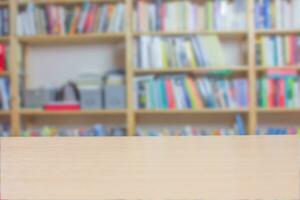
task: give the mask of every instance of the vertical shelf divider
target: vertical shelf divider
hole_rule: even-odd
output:
[[[125,27],[126,25],[126,76],[127,106],[127,135],[130,136],[134,136],[135,134],[136,124],[135,120],[133,94],[134,96],[133,85],[133,71],[134,73],[133,64],[133,25],[132,20],[133,4],[133,0],[125,0],[126,12]]]
[[[20,106],[19,85],[19,75],[18,56],[18,43],[16,30],[17,26],[16,21],[17,23],[17,14],[18,4],[16,0],[10,0],[9,2],[10,20],[9,18],[10,28],[10,37],[9,35],[10,49],[9,62],[10,70],[10,74],[11,96],[11,119],[12,135],[15,136],[19,136],[20,134]]]
[[[256,87],[256,78],[255,57],[255,40],[256,42],[255,34],[254,13],[255,2],[252,0],[247,0],[247,19],[248,47],[248,66],[249,74],[248,72],[249,90],[250,103],[249,106],[248,127],[248,131],[250,135],[255,134],[256,134],[257,124],[257,118]]]

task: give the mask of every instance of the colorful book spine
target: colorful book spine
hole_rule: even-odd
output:
[[[134,82],[135,86],[136,103],[135,107],[138,109],[190,109],[213,108],[247,108],[249,104],[248,96],[249,90],[248,81],[242,78],[236,79],[232,79],[219,77],[209,78],[200,78],[196,79],[190,76],[184,75],[171,75],[167,76],[145,76],[137,77]],[[156,86],[154,90],[149,89],[152,85]],[[155,104],[151,102],[156,102]]]
[[[200,35],[202,36],[178,37],[155,37],[143,36],[138,39],[135,44],[135,50],[137,54],[135,62],[136,68],[143,69],[154,69],[177,68],[193,68],[216,67],[222,67],[230,65],[227,62],[225,50],[222,43],[218,37],[214,35]]]
[[[296,35],[291,35],[283,36],[277,35],[279,36],[263,36],[257,39],[256,44],[256,64],[259,66],[263,66],[271,68],[278,67],[291,66],[295,66],[300,64],[300,36]]]
[[[282,70],[272,69],[267,72],[265,76],[261,77],[258,81],[259,85],[257,92],[258,99],[257,100],[259,107],[264,108],[299,108],[300,106],[299,96],[300,86],[300,78],[298,75],[296,70]]]
[[[29,3],[27,7],[20,10],[17,19],[17,29],[18,35],[36,35],[51,34],[58,35],[82,33],[109,32],[121,32],[124,30],[125,8],[124,3],[113,3],[111,4],[107,3],[101,4],[85,2],[80,6],[76,5],[72,6],[67,6],[54,4],[50,4],[45,6],[41,6]]]
[[[184,1],[167,1],[157,0],[153,1],[137,0],[134,12],[134,18],[135,30],[140,32],[159,31],[167,32],[168,31],[190,31],[213,30],[241,30],[245,29],[246,19],[246,2],[243,0],[221,1],[217,0],[210,0],[203,3],[188,0]]]

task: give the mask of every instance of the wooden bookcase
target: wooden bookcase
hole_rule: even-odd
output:
[[[123,1],[126,6],[126,27],[124,33],[100,33],[86,34],[67,36],[54,35],[44,36],[17,36],[16,31],[16,19],[19,5],[26,5],[26,1],[19,2],[16,0],[9,0],[11,1],[1,2],[0,6],[5,6],[9,7],[10,13],[10,35],[7,37],[1,37],[0,42],[9,43],[11,51],[10,54],[9,67],[10,71],[2,74],[0,76],[6,76],[10,78],[12,99],[11,104],[11,110],[7,112],[0,111],[0,115],[9,115],[11,120],[12,132],[14,136],[18,136],[21,129],[21,117],[34,116],[41,116],[45,117],[50,116],[62,115],[69,116],[78,116],[82,115],[91,117],[96,116],[107,117],[105,116],[125,117],[129,137],[134,135],[138,122],[138,116],[145,116],[159,120],[163,120],[172,115],[184,115],[187,122],[196,116],[209,114],[213,116],[221,114],[225,116],[240,113],[246,116],[248,132],[250,134],[255,134],[258,122],[258,115],[262,113],[272,116],[277,114],[289,116],[289,113],[300,113],[300,109],[259,109],[256,104],[256,79],[258,74],[264,72],[267,68],[263,67],[257,68],[255,60],[255,43],[257,35],[293,34],[300,33],[300,30],[270,30],[256,31],[254,21],[254,0],[247,0],[247,29],[244,31],[209,31],[187,32],[146,32],[138,33],[133,31],[132,13],[135,0],[90,0],[90,2],[118,2]],[[212,110],[208,109],[192,110],[135,110],[133,103],[134,98],[133,79],[136,75],[151,74],[182,73],[194,73],[205,74],[216,69],[210,68],[191,69],[187,68],[183,69],[153,70],[152,69],[146,70],[135,69],[133,62],[133,42],[136,37],[144,35],[161,36],[191,35],[194,34],[213,34],[224,37],[239,38],[246,38],[247,44],[247,63],[245,67],[225,68],[223,69],[233,70],[234,73],[244,73],[250,82],[250,104],[248,109],[216,109]],[[126,61],[125,65],[126,71],[127,99],[127,108],[124,110],[100,110],[67,112],[47,112],[40,110],[21,109],[20,105],[19,84],[19,72],[20,68],[16,58],[19,44],[29,46],[33,44],[67,43],[106,42],[124,42],[126,51]],[[57,3],[64,4],[73,4],[85,2],[83,0],[30,0],[37,4]]]

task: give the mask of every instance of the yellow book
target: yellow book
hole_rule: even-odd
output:
[[[285,46],[284,50],[285,48],[284,53],[285,51],[284,58],[285,64],[287,65],[291,63],[290,60],[290,56],[291,58],[290,53],[291,55],[290,49],[291,51],[289,43],[289,36],[284,36],[284,48]]]
[[[168,64],[167,51],[166,53],[167,49],[167,46],[165,41],[163,41],[159,44],[161,44],[162,60],[163,64],[163,68],[165,69],[169,68]]]
[[[265,37],[261,37],[259,38],[261,45],[262,49],[261,47],[262,63],[263,66],[267,66],[267,38]]]
[[[194,82],[191,77],[187,77],[186,79],[185,77],[185,85],[189,98],[190,96],[191,104],[193,109],[199,109],[203,107],[203,106],[200,95],[198,91]]]
[[[188,60],[191,66],[187,66],[189,67],[193,67],[193,68],[197,67],[197,63],[195,57],[195,55],[194,55],[192,46],[191,41],[187,40],[184,43],[185,49],[187,54]]]

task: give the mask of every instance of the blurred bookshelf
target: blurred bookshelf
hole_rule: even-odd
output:
[[[9,110],[0,111],[1,116],[9,118],[11,129],[11,135],[18,137],[24,128],[33,126],[36,118],[42,117],[44,121],[51,121],[53,117],[70,117],[85,118],[93,123],[98,117],[105,122],[110,119],[116,123],[121,118],[124,122],[127,136],[134,136],[141,125],[155,123],[159,119],[159,124],[166,127],[170,124],[178,122],[183,125],[192,122],[198,123],[207,122],[212,124],[222,122],[222,117],[226,118],[226,127],[235,123],[236,115],[240,115],[245,122],[246,135],[255,134],[260,126],[265,124],[272,115],[280,115],[283,125],[285,121],[289,124],[289,117],[294,117],[294,113],[300,113],[300,105],[296,103],[289,106],[266,105],[263,107],[259,105],[259,80],[268,78],[269,74],[275,73],[281,77],[280,71],[293,71],[291,76],[298,78],[300,67],[300,59],[294,55],[294,60],[280,63],[276,56],[264,58],[266,49],[270,51],[290,55],[294,51],[298,52],[300,37],[300,27],[297,18],[287,17],[277,13],[279,9],[284,9],[296,16],[295,10],[300,6],[297,2],[293,5],[291,1],[281,0],[260,1],[250,0],[233,0],[215,1],[211,0],[191,1],[174,1],[154,0],[150,1],[128,0],[21,0],[17,1],[0,1],[0,8],[7,8],[9,12],[9,34],[0,35],[0,43],[9,45],[8,65],[6,71],[0,71],[0,78],[8,79],[11,99]],[[29,64],[28,48],[35,46],[76,45],[78,44],[98,44],[123,45],[125,50],[123,63],[125,71],[126,105],[125,109],[101,109],[66,111],[47,111],[43,109],[25,108],[20,105],[24,98],[20,95],[22,76],[30,83],[30,75],[26,70]],[[85,24],[81,31],[73,30],[71,21],[53,29],[35,21],[35,31],[29,30],[22,26],[25,14],[36,19],[30,13],[33,8],[47,13],[48,7],[57,7],[67,13],[74,17],[75,8],[85,9],[88,3],[89,8],[88,13],[92,12],[93,6],[99,10],[106,5],[113,6],[115,10],[123,10],[122,25],[118,21],[111,25],[87,28]],[[172,85],[175,78],[181,76],[195,86],[202,105],[169,106],[169,94],[161,99],[167,98],[167,105],[161,106],[155,101],[155,105],[151,105],[151,94],[145,94],[151,85],[161,81],[166,85],[170,79]],[[289,43],[282,45],[284,49],[279,49],[278,44],[269,42],[281,36],[285,42],[290,35],[295,44]],[[224,95],[213,100],[217,102],[211,105],[206,94]],[[214,6],[218,8],[228,8],[227,12],[221,14],[217,10],[213,11]],[[191,104],[199,99],[191,91],[190,98]],[[227,102],[232,97],[227,94],[233,91],[236,102]],[[180,101],[174,93],[172,98],[175,103]],[[295,81],[292,84],[295,90],[299,82]],[[288,45],[292,45],[292,50],[287,54]],[[265,10],[264,16],[260,16],[259,10]],[[199,89],[204,82],[207,88]],[[268,41],[260,44],[259,40]],[[209,87],[218,89],[210,91]],[[264,60],[272,62],[272,66]],[[20,56],[19,48],[23,49]],[[292,98],[296,95],[294,90]],[[244,83],[243,89],[239,88]],[[140,93],[145,95],[140,98]],[[262,63],[258,59],[264,59]],[[199,117],[200,121],[194,120]],[[107,19],[108,23],[113,23]]]

